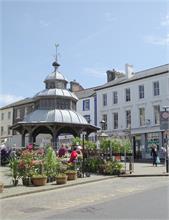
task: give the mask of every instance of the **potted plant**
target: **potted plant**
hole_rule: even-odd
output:
[[[56,172],[57,173],[55,177],[56,181],[56,184],[66,184],[67,182],[67,178],[68,178],[66,174],[65,173],[65,172],[67,168],[67,166],[65,165],[60,161],[58,164]]]
[[[56,184],[66,184],[67,182],[67,175],[64,173],[60,173],[56,175]]]
[[[12,181],[14,186],[18,185],[18,181],[20,177],[19,174],[19,169],[18,168],[19,162],[17,158],[17,157],[14,156],[10,159],[9,164],[10,169],[11,167],[12,177]]]
[[[46,153],[44,159],[44,171],[47,176],[47,182],[51,182],[55,181],[55,176],[57,172],[59,164],[59,162],[60,162],[56,156],[55,152],[52,148],[52,147],[49,146],[46,151]]]
[[[67,175],[67,179],[70,180],[76,180],[77,178],[77,171],[75,170],[66,170],[65,173]]]
[[[32,184],[36,186],[44,186],[47,182],[47,176],[43,174],[34,174],[31,178]]]

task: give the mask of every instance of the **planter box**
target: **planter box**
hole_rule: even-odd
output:
[[[67,182],[67,175],[63,176],[56,176],[56,184],[66,184]]]
[[[66,173],[66,174],[68,178],[66,179],[71,180],[76,180],[77,178],[77,173],[78,172],[74,173],[69,172],[71,173]]]
[[[47,181],[47,177],[34,177],[30,180],[32,180],[33,185],[38,186],[42,186],[46,185]]]

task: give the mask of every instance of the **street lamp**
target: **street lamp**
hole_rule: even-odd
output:
[[[165,156],[166,164],[166,171],[168,174],[169,170],[168,164],[169,166],[168,161],[168,138],[167,131],[169,127],[169,125],[165,127],[165,136],[166,134],[165,138],[166,150],[166,158]],[[169,109],[169,106],[164,106],[162,107],[164,110],[164,112],[162,112],[162,118],[166,120],[168,120],[168,124],[169,122],[169,111],[166,110]]]
[[[82,147],[83,151],[82,164],[82,175],[84,178],[84,172],[85,174],[84,167],[84,144],[86,132],[84,130],[82,133]]]
[[[103,126],[107,123],[103,120],[100,121],[101,126],[101,130],[103,130]]]

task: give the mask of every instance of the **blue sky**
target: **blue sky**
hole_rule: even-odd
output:
[[[55,53],[55,43],[59,43],[58,54],[58,60],[61,65],[59,71],[67,77],[68,81],[75,80],[86,88],[102,84],[106,82],[106,71],[113,68],[119,71],[124,71],[124,67],[126,63],[132,64],[136,72],[142,70],[162,65],[168,63],[169,59],[169,2],[161,0],[157,1],[146,0],[138,1],[117,1],[81,0],[77,1],[65,0],[52,1],[48,0],[34,1],[1,1],[0,10],[1,10],[0,17],[1,24],[0,35],[0,70],[1,76],[0,107],[19,99],[33,96],[39,91],[44,90],[44,85],[43,81],[47,75],[53,71],[52,64]]]

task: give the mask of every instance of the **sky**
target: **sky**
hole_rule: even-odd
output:
[[[52,64],[55,56],[55,44],[59,44],[58,51],[58,60],[60,64],[59,70],[69,81],[76,80],[85,88],[97,86],[106,82],[106,71],[113,69],[124,72],[126,63],[132,64],[135,72],[155,67],[169,63],[169,1],[165,0],[82,0],[39,0],[19,1],[0,0],[0,67],[0,107],[24,98],[32,97],[38,92],[45,88],[44,80],[53,70]]]

